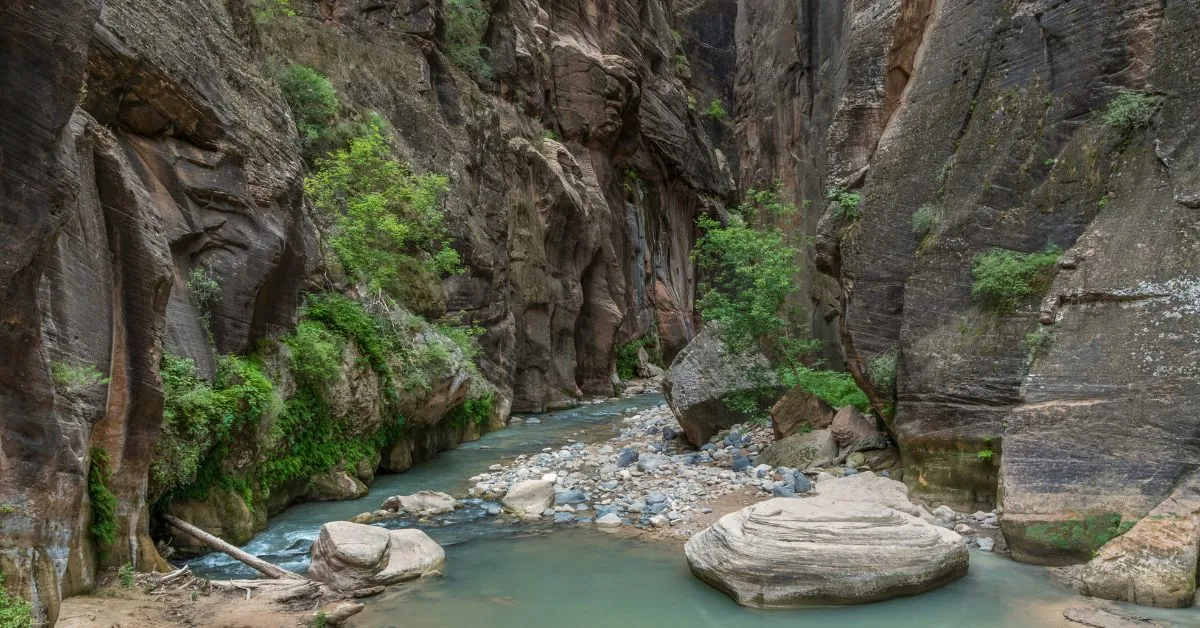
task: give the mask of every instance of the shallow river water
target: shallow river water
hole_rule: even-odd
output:
[[[587,527],[551,530],[482,516],[482,508],[465,508],[440,526],[423,528],[447,549],[445,576],[394,587],[370,601],[353,622],[355,626],[419,628],[484,627],[498,628],[652,626],[658,628],[813,628],[829,626],[907,628],[1046,626],[1075,626],[1062,619],[1063,608],[1085,605],[1085,600],[1053,581],[1044,569],[973,551],[969,576],[925,595],[863,606],[780,611],[744,609],[690,575],[680,547],[667,543],[652,543]],[[387,496],[434,489],[461,496],[469,486],[467,478],[506,458],[564,444],[567,438],[596,442],[614,435],[616,419],[663,402],[661,396],[645,396],[540,415],[540,423],[519,423],[443,454],[403,474],[379,476],[367,497],[356,501],[301,504],[272,519],[269,528],[245,546],[246,550],[298,572],[307,567],[306,550],[323,523],[375,509]],[[194,570],[209,577],[254,577],[252,572],[222,555],[210,555],[191,562]],[[1129,611],[1180,626],[1200,626],[1200,610],[1169,611],[1128,606]]]

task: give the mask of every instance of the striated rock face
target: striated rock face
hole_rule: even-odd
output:
[[[439,573],[445,562],[445,551],[421,530],[412,529],[394,530],[348,522],[331,522],[322,526],[320,534],[312,548],[312,559],[308,573],[310,577],[326,584],[337,591],[349,591],[376,586],[384,586]]]
[[[756,353],[749,357],[732,355],[718,335],[710,328],[705,328],[676,358],[664,377],[662,387],[667,401],[683,429],[686,439],[694,445],[701,446],[712,436],[722,429],[745,420],[745,416],[729,406],[725,401],[729,395],[746,394],[765,398],[768,404],[775,400],[774,375],[764,357]],[[760,372],[767,378],[765,383],[752,375]]]
[[[1200,325],[1195,288],[1200,246],[1196,236],[1198,129],[1189,115],[1200,85],[1190,73],[1200,58],[1200,11],[1193,2],[1134,0],[1112,4],[1039,2],[993,3],[880,0],[782,5],[742,2],[738,10],[736,112],[742,186],[780,179],[813,204],[799,219],[804,232],[820,236],[809,263],[826,275],[808,284],[814,330],[828,341],[837,340],[849,369],[871,398],[903,454],[905,479],[921,497],[965,509],[989,509],[1003,493],[1003,529],[1018,559],[1055,563],[1087,560],[1092,551],[1156,507],[1200,460],[1195,434],[1200,403],[1194,384]],[[998,308],[972,296],[972,260],[993,246],[1033,253],[1050,245],[1065,250],[1052,279],[1034,298],[1010,308]],[[1125,88],[1156,95],[1147,127],[1108,125],[1101,119],[1108,104]],[[898,350],[895,393],[876,389],[865,375],[872,358]],[[830,186],[860,193],[859,218],[841,215],[821,199]],[[911,218],[924,206],[936,217],[932,226],[915,232]],[[1026,337],[1037,330],[1052,340],[1032,348]]]
[[[1196,572],[1200,557],[1200,474],[1194,473],[1169,496],[1126,533],[1104,545],[1088,563],[1074,570],[1072,577],[1084,595],[1147,605],[1174,608],[1191,606],[1196,592]]]
[[[693,574],[744,605],[769,608],[865,603],[928,591],[966,575],[969,561],[966,547],[959,535],[889,506],[897,500],[876,497],[861,485],[843,493],[832,486],[853,478],[819,481],[817,496],[808,498],[776,498],[725,516],[686,543],[685,550]],[[904,486],[894,481],[878,478],[880,482]],[[826,483],[832,488],[820,491]]]

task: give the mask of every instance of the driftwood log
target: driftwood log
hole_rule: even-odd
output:
[[[279,579],[308,580],[306,578],[271,564],[236,547],[194,526],[171,515],[163,515],[163,519],[180,531],[198,541],[213,549],[224,553],[261,573],[268,578]]]

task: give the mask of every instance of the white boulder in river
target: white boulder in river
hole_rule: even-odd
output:
[[[968,551],[960,535],[922,520],[917,506],[896,499],[908,491],[901,483],[868,473],[818,483],[818,495],[806,498],[775,498],[722,517],[717,523],[691,538],[684,547],[693,574],[743,605],[768,608],[867,603],[926,592],[964,576],[968,570]]]
[[[307,575],[322,582],[339,591],[348,591],[373,586],[393,584],[427,575],[439,574],[445,562],[445,551],[422,531],[414,529],[394,530],[342,521],[325,523],[312,549],[312,561]]]
[[[507,492],[502,501],[505,508],[517,514],[539,514],[546,509],[552,507],[554,500],[554,483],[547,480],[528,480],[514,484]]]

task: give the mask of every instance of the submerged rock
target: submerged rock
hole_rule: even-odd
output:
[[[969,557],[961,536],[894,507],[898,495],[906,496],[906,489],[887,486],[885,478],[864,478],[868,473],[850,478],[817,483],[818,496],[801,499],[774,498],[726,516],[687,542],[685,552],[693,574],[744,605],[771,608],[868,603],[932,590],[967,574]],[[850,481],[852,485],[836,487]]]
[[[423,532],[416,529],[392,530],[348,522],[340,521],[325,524],[312,548],[312,561],[307,575],[339,591],[348,591],[374,586],[384,586],[428,575],[440,573],[445,561],[444,550]]]

